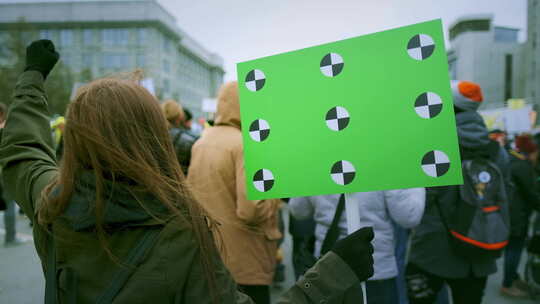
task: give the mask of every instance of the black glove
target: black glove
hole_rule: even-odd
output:
[[[366,280],[375,274],[373,266],[374,262],[372,255],[373,255],[374,249],[371,243],[374,237],[374,235],[372,227],[367,227],[358,230],[345,238],[337,242],[332,250],[335,253],[344,260],[353,271],[361,282]]]
[[[26,52],[26,66],[24,71],[39,71],[43,76],[45,80],[48,75],[58,61],[60,57],[59,53],[55,51],[55,47],[52,41],[48,40],[38,40],[33,42],[27,47]]]

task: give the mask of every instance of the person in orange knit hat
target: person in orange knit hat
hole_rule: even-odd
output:
[[[445,283],[451,288],[453,303],[481,304],[483,298],[488,276],[497,272],[496,258],[487,254],[480,254],[472,258],[458,255],[452,246],[453,242],[446,226],[460,199],[460,186],[447,186],[427,188],[426,209],[422,221],[416,228],[411,241],[408,265],[406,271],[408,290],[409,303],[413,304],[430,303],[436,302],[437,296]],[[500,169],[504,181],[496,186],[498,191],[503,193],[507,192],[506,185],[509,178],[509,170],[508,155],[498,143],[489,139],[488,131],[482,118],[477,111],[484,99],[481,88],[478,84],[466,81],[452,81],[451,84],[461,159],[465,161],[477,159],[485,159],[490,161]],[[507,229],[507,217],[503,216],[502,225],[496,226],[502,235]]]
[[[483,101],[483,95],[481,89],[479,85],[475,83],[467,81],[462,81],[452,80],[451,85],[454,102],[454,106],[458,108],[463,111],[476,111]]]

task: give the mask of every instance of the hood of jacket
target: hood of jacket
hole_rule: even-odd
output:
[[[141,224],[153,218],[152,215],[157,216],[162,216],[168,213],[167,207],[161,203],[150,194],[142,194],[135,196],[135,194],[129,190],[130,186],[126,183],[116,182],[105,180],[104,185],[104,192],[105,208],[103,216],[103,225],[107,227],[123,227],[133,225]],[[65,219],[70,227],[76,231],[82,231],[95,228],[97,220],[95,213],[96,187],[94,173],[87,171],[82,173],[75,187],[74,192],[63,215],[59,218]],[[144,208],[140,205],[144,203]]]
[[[480,149],[484,147],[489,144],[490,140],[489,141],[488,131],[482,118],[478,112],[474,111],[465,111],[456,114],[456,120],[459,142],[461,147],[469,150],[473,150]]]
[[[238,86],[238,82],[228,82],[222,86],[219,92],[218,96],[217,113],[215,121],[216,126],[220,125],[231,126],[239,129],[241,128],[240,111],[239,101]]]

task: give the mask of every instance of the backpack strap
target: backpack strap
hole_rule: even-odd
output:
[[[426,206],[431,203],[433,203],[438,212],[440,218],[447,233],[451,236],[451,233],[448,224],[444,215],[441,208],[439,198],[439,191],[434,187],[430,187],[426,188]]]
[[[179,144],[177,143],[181,137],[181,136],[183,132],[181,131],[183,130],[177,129],[178,130],[172,139],[173,147],[176,153],[179,154],[181,152],[179,148]]]
[[[104,292],[98,298],[95,304],[110,304],[124,286],[136,269],[141,263],[149,250],[153,247],[158,238],[161,229],[154,228],[146,231],[134,248],[131,249],[125,262],[125,267],[123,267],[114,275],[112,280]]]
[[[125,263],[127,267],[124,267],[114,275],[113,279],[103,294],[98,299],[96,303],[103,304],[110,304],[142,261],[149,249],[153,247],[158,238],[160,229],[151,229],[146,231],[135,247],[131,249]],[[45,295],[45,304],[57,304],[58,294],[57,269],[54,236],[51,234],[47,243],[47,260]],[[75,273],[70,269],[68,269],[68,278],[69,288],[76,288],[76,282]],[[68,300],[68,303],[76,303],[74,289]]]
[[[340,233],[338,225],[345,206],[345,198],[344,194],[340,194],[338,205],[337,207],[330,227],[327,232],[321,248],[321,256],[322,256],[332,249],[339,237]]]
[[[435,200],[434,203],[438,212],[440,218],[445,228],[447,233],[450,235],[451,235],[451,232],[449,228],[448,224],[442,211],[440,206],[439,201],[437,197],[435,197],[434,200]]]

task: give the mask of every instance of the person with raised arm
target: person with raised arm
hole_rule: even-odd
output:
[[[19,76],[0,145],[0,158],[5,186],[32,221],[35,246],[45,274],[45,303],[253,303],[249,297],[237,290],[237,286],[219,256],[211,230],[215,228],[214,222],[188,190],[167,129],[167,123],[157,100],[145,89],[133,81],[113,79],[96,80],[81,88],[67,109],[62,164],[58,167],[51,134],[47,96],[43,84],[60,57],[50,40],[38,40],[27,46],[25,71]],[[280,298],[279,303],[338,303],[347,288],[373,275],[373,230],[365,227],[341,241]]]

